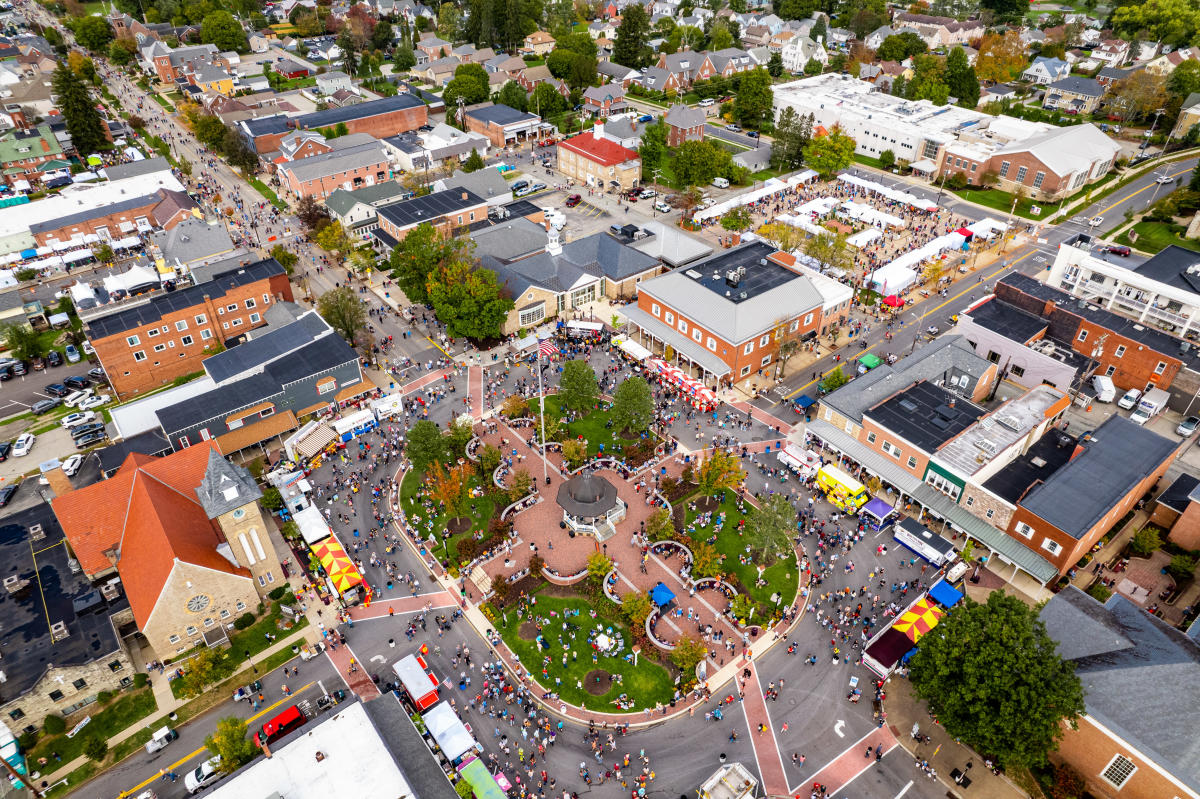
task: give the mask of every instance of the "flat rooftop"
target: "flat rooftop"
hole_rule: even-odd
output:
[[[1137,274],[1172,286],[1187,291],[1200,294],[1200,253],[1177,245],[1170,245],[1138,266],[1133,267]]]
[[[776,251],[774,247],[760,240],[744,246],[725,251],[686,267],[685,274],[714,293],[734,303],[743,302],[785,285],[799,278],[797,273],[769,260],[768,256]],[[729,277],[729,273],[737,269],[741,275],[732,281]]]
[[[1034,485],[1046,480],[1069,461],[1076,448],[1077,439],[1061,430],[1049,432],[1040,439],[1024,454],[1007,465],[983,484],[984,488],[1014,506]]]
[[[1048,321],[1001,300],[993,299],[969,310],[968,314],[973,322],[982,327],[1019,343],[1028,344],[1032,339],[1045,331],[1049,325]]]
[[[63,532],[50,506],[41,502],[30,509],[7,515],[0,524],[0,577],[28,580],[28,586],[18,592],[0,591],[0,646],[3,650],[4,702],[19,697],[31,690],[51,665],[60,667],[81,665],[115,654],[119,648],[117,634],[111,619],[113,613],[129,607],[123,591],[114,603],[106,601],[98,588],[93,588],[70,556]],[[51,626],[62,622],[69,635],[56,641],[52,639]],[[36,480],[28,480],[20,492],[32,492],[37,489]]]
[[[968,428],[987,413],[984,409],[932,383],[923,380],[896,394],[866,412],[863,416],[871,419],[884,429],[893,431],[926,452],[934,452]]]
[[[1054,406],[1062,401],[1065,395],[1060,391],[1047,385],[1040,385],[1009,401],[968,428],[937,452],[935,460],[942,461],[968,476],[979,471],[997,456],[1013,445],[1024,440],[1029,433],[1043,423]]]

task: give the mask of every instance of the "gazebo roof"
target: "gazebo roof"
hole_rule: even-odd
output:
[[[604,478],[589,472],[583,472],[560,486],[557,496],[557,502],[570,516],[581,517],[597,517],[606,515],[617,503],[617,492],[615,487]]]

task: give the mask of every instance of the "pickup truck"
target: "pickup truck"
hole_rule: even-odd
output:
[[[262,690],[262,685],[261,681],[255,681],[245,686],[239,687],[233,694],[233,701],[252,701],[255,696]]]
[[[303,661],[308,661],[320,655],[325,649],[325,645],[323,641],[318,641],[311,644],[304,644],[300,650],[300,656]]]

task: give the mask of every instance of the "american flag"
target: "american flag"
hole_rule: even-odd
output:
[[[549,357],[560,352],[559,350],[550,339],[539,341],[538,351],[541,356]]]

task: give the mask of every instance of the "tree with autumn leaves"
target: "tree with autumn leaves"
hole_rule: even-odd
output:
[[[741,484],[745,476],[739,463],[737,457],[721,449],[714,449],[710,455],[698,464],[695,470],[695,480],[702,494],[711,497],[715,496],[725,490],[735,488]]]
[[[980,82],[1003,83],[1019,77],[1028,64],[1028,57],[1019,30],[1010,30],[1003,34],[987,33],[982,38],[974,67],[977,78]]]
[[[470,494],[470,483],[471,475],[467,463],[445,467],[439,462],[434,461],[430,466],[427,479],[431,497],[443,505],[452,522],[466,517]]]

